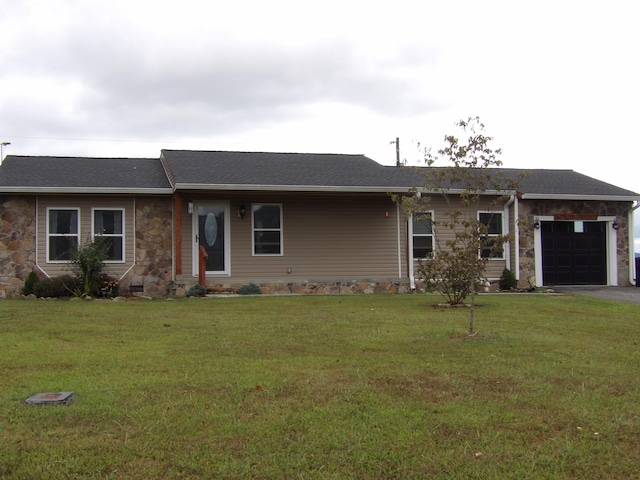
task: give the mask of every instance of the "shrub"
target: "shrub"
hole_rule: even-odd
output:
[[[38,297],[52,297],[54,298],[74,296],[80,289],[81,285],[78,279],[70,275],[65,275],[57,277],[39,279],[33,286],[33,293]]]
[[[32,270],[28,275],[25,281],[24,286],[22,290],[22,294],[26,296],[27,295],[34,294],[34,288],[40,279],[39,278],[35,271]]]
[[[72,269],[80,281],[81,294],[90,295],[98,295],[102,286],[101,280],[105,266],[103,262],[108,258],[108,241],[103,237],[96,237],[94,240],[88,241],[79,246],[72,258]]]
[[[203,296],[206,294],[207,290],[204,286],[197,284],[192,287],[186,292],[186,296],[189,297]]]
[[[499,281],[499,288],[502,290],[511,290],[517,288],[517,281],[515,276],[511,270],[505,268],[503,271]]]
[[[245,285],[244,285],[237,290],[237,293],[241,295],[257,295],[262,294],[262,292],[261,288],[257,285],[253,283]]]

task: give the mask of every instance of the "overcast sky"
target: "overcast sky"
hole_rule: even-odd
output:
[[[400,137],[402,158],[415,165],[421,159],[415,142],[439,148],[445,134],[456,134],[455,121],[478,114],[503,154],[504,167],[572,169],[634,191],[640,191],[640,164],[636,142],[640,129],[640,4],[634,0],[538,0],[534,2],[485,0],[342,1],[92,0],[0,0],[0,141],[9,142],[4,154],[140,157],[158,157],[161,148],[341,153],[362,153],[385,165],[395,163],[394,138]]]

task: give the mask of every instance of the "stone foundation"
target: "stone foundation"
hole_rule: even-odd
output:
[[[264,295],[347,295],[370,294],[403,294],[412,292],[408,282],[321,282],[290,283],[279,282],[275,283],[258,283]],[[219,283],[207,285],[207,294],[236,294],[239,288],[246,284],[241,283],[235,284],[223,284]],[[170,295],[177,297],[184,297],[189,288],[195,285],[195,283],[176,284],[171,288]]]

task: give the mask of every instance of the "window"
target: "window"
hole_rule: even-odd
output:
[[[495,240],[491,240],[491,237],[495,237],[503,235],[503,221],[502,212],[479,212],[478,215],[479,222],[487,228],[486,234],[489,238],[483,247],[480,253],[482,258],[504,259],[504,250],[501,245],[495,246],[496,244]]]
[[[105,241],[107,248],[107,257],[106,261],[116,262],[120,262],[124,261],[124,231],[123,227],[124,211],[121,209],[93,209],[93,236],[95,240],[97,236]]]
[[[282,209],[280,204],[253,204],[252,209],[253,243],[253,249],[254,255],[282,255]]]
[[[434,241],[433,226],[432,222],[433,212],[420,212],[413,214],[412,224],[413,226],[413,258],[416,259],[426,258],[433,253]]]
[[[52,208],[47,210],[47,262],[66,262],[70,260],[72,255],[77,249],[79,242],[79,209],[58,209]]]

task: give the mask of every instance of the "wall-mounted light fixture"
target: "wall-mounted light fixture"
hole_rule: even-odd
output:
[[[242,219],[244,219],[244,218],[246,214],[246,208],[244,204],[245,203],[241,203],[238,209],[238,217]]]
[[[189,201],[187,205],[189,214],[193,214],[193,201]]]
[[[614,230],[618,230],[619,228],[619,224],[617,223],[617,219],[614,219],[613,224],[612,222],[612,227]]]
[[[535,229],[540,229],[541,225],[540,220],[537,218],[534,219],[534,223],[533,225]]]

